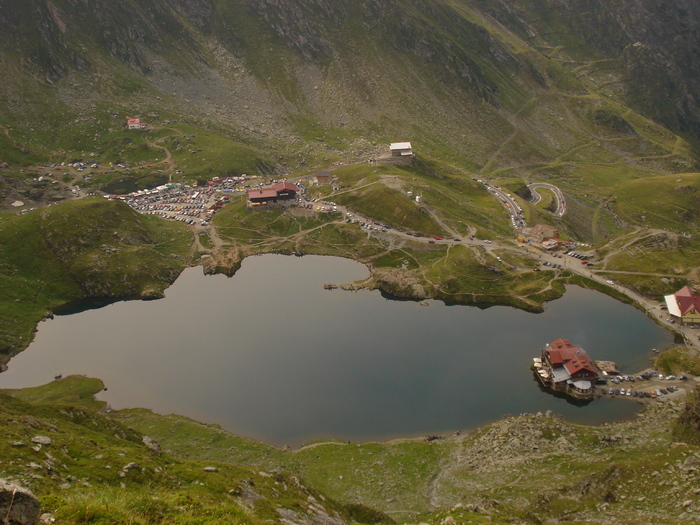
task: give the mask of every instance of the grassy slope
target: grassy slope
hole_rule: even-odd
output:
[[[700,451],[697,445],[674,443],[669,431],[681,405],[675,402],[652,405],[639,419],[597,427],[575,426],[547,416],[525,415],[505,418],[470,434],[429,443],[417,439],[383,443],[320,442],[293,451],[277,449],[180,416],[161,416],[140,408],[114,412],[108,420],[92,411],[89,395],[102,388],[100,381],[71,377],[42,387],[3,393],[0,451],[0,471],[29,485],[42,499],[45,508],[67,523],[81,523],[86,515],[96,523],[117,523],[134,519],[134,523],[188,522],[229,519],[246,523],[269,517],[274,506],[306,510],[309,494],[346,517],[346,510],[329,500],[374,506],[391,514],[398,521],[438,523],[450,514],[460,521],[483,523],[522,521],[535,523],[556,520],[596,523],[620,522],[636,524],[655,522],[692,523],[699,503],[694,491],[697,477],[692,468]],[[51,436],[53,443],[48,448],[55,459],[53,477],[46,475],[45,457],[25,445],[36,434]],[[236,496],[247,487],[264,496],[250,514],[242,511]],[[140,444],[140,432],[156,438],[166,452],[157,456]],[[327,496],[298,484],[285,471],[305,479]],[[140,466],[120,477],[117,471],[133,460]],[[203,466],[218,466],[219,473],[203,473]],[[65,491],[57,487],[66,481],[72,486]],[[26,466],[32,461],[39,465],[35,471]],[[22,441],[25,446],[11,446],[12,441]],[[258,471],[273,472],[271,478]]]
[[[0,476],[32,489],[42,502],[42,511],[51,512],[59,523],[74,524],[197,524],[281,522],[281,515],[275,510],[284,508],[302,515],[319,516],[310,503],[317,499],[316,507],[333,517],[349,519],[349,511],[285,472],[264,473],[258,469],[238,467],[209,460],[184,460],[167,453],[155,452],[142,443],[143,435],[97,412],[91,396],[104,387],[100,381],[78,377],[70,377],[41,387],[18,391],[0,392]],[[30,440],[37,435],[48,436],[52,444],[36,447]],[[216,472],[205,472],[204,467],[216,467]]]
[[[0,222],[0,341],[2,353],[7,356],[24,348],[31,340],[36,323],[54,309],[68,302],[89,298],[158,297],[188,263],[191,237],[184,227],[139,214],[124,204],[97,199],[83,199],[48,207],[20,216],[3,216]]]

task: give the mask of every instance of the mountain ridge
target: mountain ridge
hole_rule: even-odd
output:
[[[425,142],[431,155],[446,154],[475,169],[486,167],[493,143],[504,142],[514,121],[533,126],[521,113],[528,105],[545,109],[536,98],[556,92],[585,95],[598,86],[581,84],[601,72],[576,70],[596,67],[574,60],[613,60],[615,67],[603,72],[622,92],[605,94],[587,104],[608,106],[628,102],[638,111],[691,137],[700,137],[700,112],[692,94],[698,81],[695,63],[696,45],[677,53],[696,33],[697,6],[683,0],[684,11],[666,8],[667,20],[654,20],[649,14],[665,10],[651,0],[639,3],[618,1],[612,7],[592,0],[577,2],[522,0],[517,3],[448,1],[409,3],[399,0],[372,0],[339,4],[329,0],[309,2],[182,0],[115,1],[111,2],[61,0],[20,2],[5,0],[0,4],[1,60],[20,75],[4,88],[5,108],[23,128],[33,125],[23,109],[33,108],[31,91],[47,85],[58,103],[79,114],[92,113],[90,103],[128,106],[210,121],[240,134],[243,141],[274,150],[279,159],[309,148],[318,151],[317,131],[334,133],[351,144],[364,135],[371,141],[391,139],[411,121],[415,139]],[[543,131],[527,138],[527,146],[541,151],[533,159],[551,157],[552,140],[546,137],[569,133],[556,119],[550,119]],[[565,114],[565,122],[587,133],[587,118]],[[649,71],[669,67],[668,80]],[[522,152],[506,150],[507,154],[522,161]],[[686,11],[687,22],[672,29]],[[651,20],[633,32],[639,20]],[[10,98],[24,103],[14,108]],[[669,44],[660,52],[661,39]]]

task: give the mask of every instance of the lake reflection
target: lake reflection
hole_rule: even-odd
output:
[[[353,261],[332,257],[267,255],[246,259],[235,277],[204,276],[200,268],[187,269],[168,291],[165,299],[145,302],[122,302],[41,323],[34,344],[10,362],[9,371],[0,375],[0,389],[32,386],[50,381],[57,374],[82,374],[103,379],[109,390],[99,395],[115,408],[147,407],[161,413],[178,413],[275,444],[295,444],[327,436],[350,440],[384,439],[401,435],[448,432],[477,426],[506,414],[551,410],[577,422],[595,423],[632,415],[639,405],[627,400],[599,400],[580,408],[540,391],[528,367],[546,343],[562,336],[582,345],[593,358],[613,360],[630,373],[647,366],[651,348],[671,344],[672,335],[649,320],[643,313],[596,292],[570,286],[564,298],[548,304],[544,314],[531,314],[507,307],[482,309],[431,302],[427,308],[415,302],[387,300],[378,292],[323,291],[324,282],[343,283],[366,278],[368,269]]]

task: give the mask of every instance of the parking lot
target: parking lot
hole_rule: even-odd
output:
[[[607,385],[596,389],[599,394],[606,397],[625,397],[640,402],[651,402],[655,400],[675,399],[685,397],[686,390],[694,388],[695,382],[686,376],[677,376],[673,375],[665,376],[654,370],[647,370],[637,375],[627,375],[609,376]],[[692,383],[688,388],[688,383]]]
[[[109,195],[108,198],[122,201],[141,213],[159,216],[166,219],[175,220],[192,225],[207,226],[213,215],[230,200],[231,196],[245,192],[248,188],[244,186],[246,179],[242,177],[220,179],[216,178],[204,186],[193,186],[177,184],[167,184],[151,190],[142,190],[125,195]]]

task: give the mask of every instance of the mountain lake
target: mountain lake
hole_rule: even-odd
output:
[[[547,343],[561,337],[583,346],[592,359],[615,361],[626,374],[648,367],[653,348],[663,348],[673,343],[673,335],[646,317],[643,312],[600,293],[572,286],[561,299],[546,304],[545,313],[534,314],[508,307],[449,306],[435,300],[422,307],[418,302],[393,300],[376,291],[323,290],[323,283],[348,283],[368,277],[368,268],[356,262],[336,257],[265,255],[247,258],[234,277],[203,275],[201,267],[187,269],[160,300],[119,302],[42,322],[31,346],[10,361],[8,371],[0,375],[0,388],[19,388],[47,383],[57,375],[81,374],[102,379],[108,389],[97,396],[115,408],[146,407],[163,414],[176,413],[209,423],[217,423],[227,430],[276,445],[296,446],[314,439],[331,438],[355,441],[385,440],[397,437],[447,433],[474,428],[505,415],[551,410],[574,422],[593,424],[632,417],[641,405],[627,399],[597,399],[583,407],[543,392],[529,367]]]

